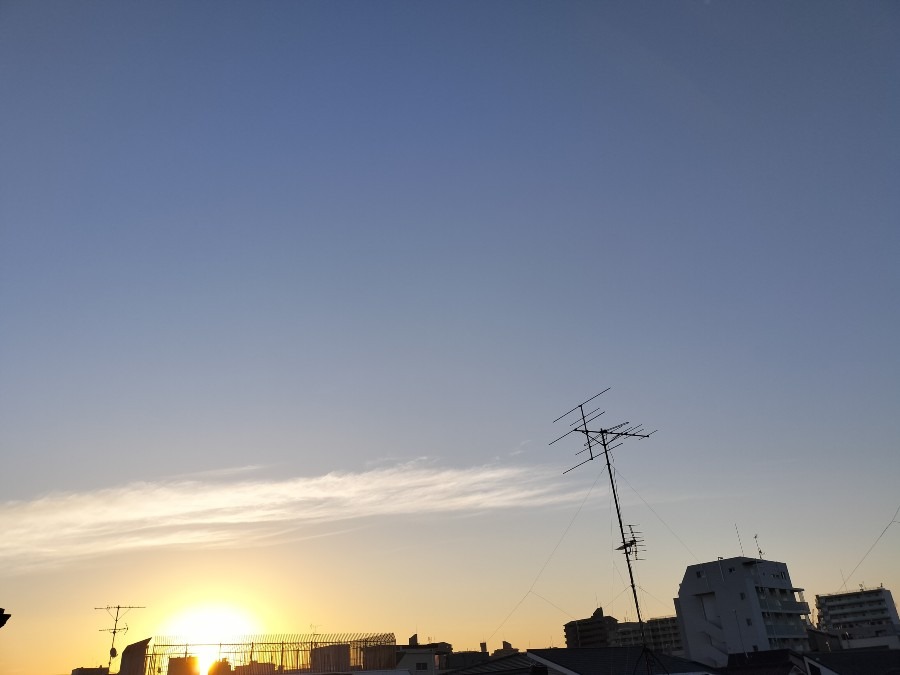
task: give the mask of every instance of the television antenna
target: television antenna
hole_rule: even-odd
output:
[[[588,412],[585,407],[599,397],[611,389],[607,388],[568,411],[554,420],[553,423],[568,419],[571,429],[548,444],[552,445],[572,434],[580,434],[585,437],[581,449],[575,455],[587,454],[587,458],[563,472],[565,474],[595,459],[603,457],[605,461],[618,522],[621,539],[621,545],[616,550],[622,551],[625,558],[640,631],[642,650],[647,669],[648,675],[651,673],[651,659],[659,661],[647,648],[644,624],[634,578],[632,561],[641,560],[638,555],[643,548],[643,540],[632,525],[628,525],[628,533],[623,522],[615,477],[610,456],[611,451],[619,447],[629,438],[645,439],[657,431],[646,432],[641,424],[623,422],[606,428],[595,421],[606,412],[598,407]]]
[[[95,607],[94,610],[105,610],[114,621],[113,628],[99,629],[100,632],[108,632],[112,634],[111,646],[109,652],[109,658],[108,669],[111,668],[112,660],[116,657],[118,653],[115,647],[115,641],[117,633],[126,633],[128,629],[127,623],[121,629],[118,625],[120,620],[132,609],[146,608],[144,607],[115,605],[117,606]],[[115,614],[111,611],[115,609]]]
[[[761,549],[759,545],[758,536],[758,534],[755,534],[754,537],[759,558],[761,560],[763,559],[764,553]]]

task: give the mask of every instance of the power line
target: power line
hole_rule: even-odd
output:
[[[570,618],[575,620],[575,617],[565,610],[561,608],[557,605],[545,597],[533,591],[530,591],[530,594],[535,596],[539,598],[558,610]]]
[[[897,516],[900,515],[900,507],[899,505],[891,519],[864,555],[860,561],[847,577],[844,582],[840,590],[845,590],[847,582],[862,564],[881,539],[890,527],[893,524],[897,522]]]
[[[653,508],[638,492],[618,469],[615,469],[616,475],[622,479],[634,493],[643,503],[657,518],[694,559],[695,561],[700,562],[699,559],[658,513]]]
[[[488,642],[497,634],[533,590],[538,581],[582,510],[590,495],[593,491],[600,479],[603,473],[599,473],[586,493],[575,513],[535,577],[530,586],[513,608],[487,639]]]

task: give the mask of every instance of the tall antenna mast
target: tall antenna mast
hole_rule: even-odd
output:
[[[609,427],[604,427],[592,423],[605,413],[598,407],[586,413],[584,406],[610,390],[607,388],[555,419],[554,423],[569,417],[572,429],[550,443],[552,445],[573,433],[581,433],[585,438],[582,449],[575,454],[588,453],[587,459],[566,470],[563,475],[601,456],[605,459],[609,480],[617,517],[622,544],[616,550],[622,551],[626,560],[630,583],[636,611],[644,654],[649,654],[646,645],[645,631],[632,566],[632,560],[638,560],[638,553],[643,541],[630,524],[627,535],[623,521],[615,478],[611,463],[610,451],[621,446],[627,438],[645,439],[656,432],[645,432],[642,425],[625,422]],[[645,657],[648,675],[651,671],[650,661]]]
[[[109,652],[109,658],[108,669],[110,669],[112,661],[117,655],[117,651],[115,648],[115,640],[118,632],[126,633],[128,629],[127,623],[121,628],[118,626],[120,619],[132,609],[144,608],[146,607],[115,605],[117,606],[95,607],[94,610],[105,610],[110,616],[114,620],[114,624],[112,628],[100,629],[100,632],[108,632],[112,634],[111,646]],[[111,611],[115,609],[115,614]]]

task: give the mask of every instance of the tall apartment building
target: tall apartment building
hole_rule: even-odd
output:
[[[828,594],[816,596],[817,625],[819,629],[839,636],[845,647],[900,646],[900,619],[891,592],[883,587],[869,589],[863,588],[853,591]]]
[[[809,608],[802,595],[802,589],[794,587],[784,563],[744,557],[736,557],[688,566],[675,601],[676,611],[682,632],[683,647],[687,658],[714,666],[727,666],[728,655],[778,649],[790,649],[800,652],[808,650],[807,633]]]
[[[636,622],[618,622],[613,643],[614,646],[636,646],[643,645],[655,651],[676,656],[681,656],[683,651],[680,627],[676,616],[650,618],[644,622],[644,637],[642,643],[640,628],[640,624]]]
[[[639,622],[620,622],[612,616],[604,616],[602,608],[598,608],[591,617],[565,623],[564,628],[567,647],[606,647],[645,646],[655,651],[680,656],[683,652],[680,632],[677,617],[652,618],[644,622],[644,634],[642,640]]]
[[[612,639],[615,633],[618,622],[614,617],[604,616],[602,608],[597,608],[589,618],[570,621],[563,626],[567,648],[586,647],[608,647],[613,646]]]

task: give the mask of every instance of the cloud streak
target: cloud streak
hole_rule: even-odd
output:
[[[141,482],[84,493],[56,494],[25,502],[10,502],[0,506],[0,530],[5,544],[0,549],[0,569],[11,572],[119,552],[187,546],[244,546],[249,539],[263,544],[287,533],[313,535],[318,526],[338,525],[368,517],[394,517],[412,514],[453,514],[562,504],[578,499],[558,480],[547,480],[547,474],[529,467],[489,466],[460,469],[438,468],[418,462],[354,473],[330,473],[322,476],[231,482],[185,479],[153,483]]]

